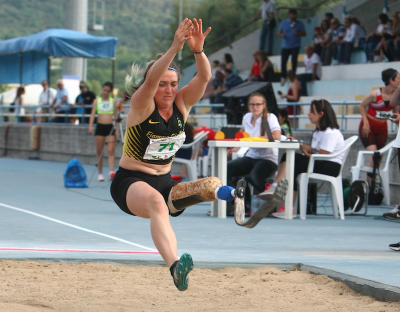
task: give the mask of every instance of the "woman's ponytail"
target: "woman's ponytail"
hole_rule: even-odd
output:
[[[140,77],[139,71],[140,69],[140,65],[138,65],[134,62],[132,65],[131,70],[131,75],[127,74],[124,82],[126,90],[129,95],[133,95],[137,90],[141,84],[141,81],[139,81]]]

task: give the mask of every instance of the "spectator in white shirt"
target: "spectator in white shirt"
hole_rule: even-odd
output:
[[[306,69],[304,74],[298,74],[297,76],[301,86],[301,96],[308,96],[307,86],[307,82],[313,82],[316,80],[320,80],[322,76],[322,69],[320,57],[313,50],[312,46],[306,46],[305,49],[304,63]]]
[[[236,179],[233,181],[234,178],[239,178],[244,176],[248,176],[249,181],[254,187],[257,192],[262,192],[265,188],[265,184],[269,178],[273,177],[278,167],[278,148],[250,148],[245,156],[228,162],[227,173],[228,183],[236,184]],[[278,120],[276,116],[268,111],[267,106],[267,102],[263,94],[258,93],[254,93],[249,96],[248,102],[249,112],[243,116],[241,132],[246,132],[250,134],[250,137],[262,137],[266,138],[266,132],[263,123],[264,119],[268,121],[274,140],[281,140],[281,128]],[[228,156],[239,149],[228,149]]]
[[[49,111],[49,105],[52,104],[55,98],[55,94],[54,91],[49,88],[47,82],[44,78],[41,82],[42,88],[43,86],[43,90],[40,94],[39,99],[39,106],[36,110],[36,114],[47,114]],[[44,116],[36,116],[35,118],[38,123],[42,122],[46,122],[48,121],[48,117]],[[48,106],[46,107],[41,107],[43,106]]]
[[[346,28],[346,32],[345,36],[341,42],[339,46],[339,51],[338,60],[339,64],[350,64],[351,62],[351,55],[353,48],[355,36],[356,34],[357,26],[356,24],[352,22],[352,16],[350,15],[346,15],[344,21],[345,26]]]
[[[296,153],[295,158],[294,173],[295,179],[293,197],[295,201],[297,194],[297,187],[296,178],[299,174],[307,172],[310,155],[315,154],[333,154],[344,148],[344,139],[339,127],[335,113],[330,103],[325,100],[314,100],[311,104],[308,116],[311,123],[315,125],[312,137],[311,145],[301,144],[300,149],[305,154]],[[322,160],[315,160],[313,172],[335,177],[339,175],[343,161],[344,153],[343,153],[328,161]],[[262,199],[269,198],[273,193],[277,184],[282,178],[286,177],[286,154],[284,154],[279,165],[278,173],[271,187],[267,190],[259,195]],[[283,217],[285,208],[283,208],[272,216]],[[296,139],[290,136],[291,141]]]

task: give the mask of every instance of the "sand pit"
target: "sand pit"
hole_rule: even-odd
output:
[[[323,275],[313,275],[306,271],[281,271],[272,267],[265,267],[254,269],[229,268],[216,270],[196,269],[191,273],[189,290],[180,293],[174,286],[168,269],[164,267],[136,266],[122,266],[94,263],[70,264],[61,264],[26,261],[1,260],[0,265],[0,286],[1,290],[0,311],[66,311],[70,312],[79,311],[192,311],[349,311],[386,311],[400,311],[400,302],[394,303],[380,302],[370,297],[362,296],[354,292],[343,283],[335,281]]]

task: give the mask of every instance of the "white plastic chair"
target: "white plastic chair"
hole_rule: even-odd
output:
[[[188,178],[191,181],[196,181],[198,177],[197,168],[197,159],[200,148],[200,144],[201,144],[204,138],[208,133],[208,131],[201,131],[194,136],[194,139],[192,143],[182,145],[181,149],[185,149],[192,148],[192,156],[190,160],[176,157],[174,158],[174,162],[176,163],[180,163],[185,165],[187,170]]]
[[[208,172],[209,166],[209,161],[212,155],[211,156],[213,148],[209,148],[208,150],[208,154],[207,155],[199,156],[198,159],[198,165],[199,171],[203,177],[205,177],[209,176]]]
[[[392,141],[384,147],[377,151],[382,155],[388,153],[383,169],[379,168],[379,174],[381,179],[382,185],[384,192],[385,203],[390,206],[390,195],[389,174],[389,170],[390,160],[392,157],[394,141]],[[373,173],[373,168],[364,165],[364,156],[372,156],[374,153],[374,151],[359,151],[356,165],[351,168],[352,182],[359,180],[360,172],[361,171],[369,173]]]
[[[297,203],[300,203],[300,219],[306,219],[307,200],[309,179],[315,179],[330,182],[330,191],[332,203],[332,207],[335,218],[339,217],[337,211],[339,208],[340,218],[344,221],[344,203],[343,199],[342,176],[343,168],[351,146],[358,138],[358,136],[353,136],[345,140],[345,144],[343,149],[333,154],[311,154],[307,172],[300,174],[297,179],[298,185],[298,198]],[[343,153],[345,153],[339,175],[335,177],[317,173],[313,173],[314,165],[315,160],[330,160]]]

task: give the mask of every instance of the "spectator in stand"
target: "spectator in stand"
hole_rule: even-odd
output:
[[[398,61],[400,58],[400,12],[395,12],[393,16],[392,36],[392,38],[388,39],[383,39],[387,42],[383,44],[384,46],[384,52],[389,61]]]
[[[339,46],[339,51],[338,60],[339,64],[350,64],[351,62],[351,55],[353,48],[353,47],[356,31],[357,26],[352,20],[353,17],[350,15],[346,15],[344,21],[344,22],[346,28],[346,32],[345,36],[341,42]]]
[[[243,82],[242,78],[238,75],[235,73],[233,73],[231,69],[227,67],[225,67],[224,71],[225,81],[224,79],[224,84],[222,89],[215,92],[215,99],[216,103],[223,103],[222,96],[223,93],[235,87]]]
[[[263,81],[272,82],[274,71],[273,66],[268,57],[268,54],[264,51],[258,51],[257,53],[257,57],[259,61],[260,65],[260,73],[257,79],[257,81]]]
[[[325,65],[331,65],[332,59],[332,58],[336,60],[337,58],[338,51],[338,47],[345,34],[345,26],[340,24],[338,19],[334,17],[331,21],[332,35],[332,39],[330,43],[325,44],[322,50],[321,55],[321,60],[324,66]]]
[[[275,13],[275,2],[272,0],[263,0],[263,2],[260,9],[254,18],[253,16],[252,23],[261,17],[263,20],[263,24],[261,29],[260,40],[259,50],[263,51],[267,51],[268,55],[272,55],[273,51],[273,33],[276,26]],[[266,47],[266,42],[268,42],[268,50]]]
[[[287,75],[289,80],[291,83],[287,94],[281,93],[283,92],[278,92],[278,93],[283,100],[285,97],[288,103],[298,102],[300,101],[301,93],[301,86],[296,76],[292,70],[289,70]],[[294,115],[294,105],[288,105],[286,109],[288,114],[290,115]],[[296,115],[299,115],[301,111],[301,107],[300,106],[296,106]],[[293,118],[289,118],[292,127],[294,124]]]
[[[48,108],[55,98],[55,94],[54,91],[49,88],[47,82],[44,78],[41,82],[42,88],[43,86],[43,90],[40,94],[39,99],[39,106],[36,110],[36,114],[48,114],[49,112],[49,108]],[[43,122],[47,122],[48,121],[48,117],[44,116],[36,116],[35,118],[37,123]],[[46,107],[41,107],[43,106],[48,106]]]
[[[214,60],[212,63],[212,78],[215,79],[216,77],[216,72],[220,69],[218,68],[220,63],[218,60]]]
[[[220,98],[217,99],[220,100],[220,102],[217,101],[216,96],[217,93],[223,92],[223,88],[225,76],[224,75],[221,71],[218,70],[216,73],[216,77],[212,82],[212,88],[213,90],[211,91],[209,99],[210,99],[210,103],[222,103]]]
[[[292,70],[296,73],[297,65],[297,58],[299,53],[301,42],[301,37],[307,36],[303,22],[297,20],[297,11],[294,9],[289,9],[288,14],[288,19],[282,21],[279,27],[278,34],[279,36],[283,37],[281,53],[281,83],[282,87],[286,82],[287,74],[286,66],[290,55],[291,55],[292,66]]]
[[[329,12],[326,12],[325,15],[325,20],[329,22],[331,22],[331,21],[334,17],[333,13]]]
[[[64,88],[64,86],[63,82],[61,79],[57,80],[57,87],[56,97],[53,102],[51,106],[52,107],[54,107],[54,112],[57,114],[68,114],[69,112],[70,107],[68,99],[68,90]],[[55,122],[60,123],[68,123],[68,117],[64,116],[58,116],[55,118]]]
[[[323,43],[325,38],[321,29],[319,26],[315,26],[314,29],[314,35],[312,43],[312,46],[314,50],[314,52],[320,55],[322,50],[322,43]]]
[[[320,80],[322,76],[322,69],[320,57],[313,50],[312,46],[306,46],[305,49],[304,63],[305,65],[305,73],[297,75],[300,82],[301,88],[301,96],[308,96],[307,86],[307,82],[313,82],[316,80]]]
[[[278,118],[281,129],[281,134],[286,136],[291,136],[291,129],[290,124],[288,118],[288,113],[286,109],[282,108],[278,110]]]
[[[389,19],[387,15],[387,14],[382,13],[381,15],[380,13],[378,20],[379,24],[376,30],[368,35],[366,38],[366,42],[365,49],[367,61],[369,63],[373,62],[374,58],[374,51],[377,46],[380,42],[384,33],[385,33],[385,26],[387,23]]]
[[[224,56],[223,60],[225,64],[225,68],[231,69],[232,73],[237,74],[238,72],[233,60],[232,55],[228,53],[227,52]]]
[[[321,22],[321,26],[320,26],[323,37],[323,41],[321,43],[321,50],[326,44],[331,42],[332,38],[332,29],[329,20],[324,20]]]
[[[355,26],[355,33],[354,44],[354,48],[364,48],[365,46],[365,44],[366,32],[364,27],[360,25],[360,21],[355,17],[354,18],[353,16],[352,21]]]
[[[258,78],[260,74],[260,63],[258,53],[259,50],[255,50],[253,54],[254,60],[252,67],[247,80],[250,81],[257,81]]]
[[[81,81],[79,87],[81,91],[81,92],[76,98],[75,102],[77,107],[76,114],[83,114],[90,115],[93,108],[89,107],[83,107],[87,105],[92,105],[93,101],[96,99],[96,95],[88,89],[88,88],[84,81]],[[90,116],[86,117],[81,117],[81,123],[84,124],[88,124],[89,122]]]

